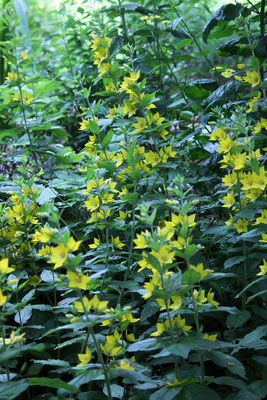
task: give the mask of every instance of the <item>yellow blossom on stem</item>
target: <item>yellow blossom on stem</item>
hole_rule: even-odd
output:
[[[8,266],[9,261],[8,258],[5,258],[0,261],[0,274],[8,274],[15,270],[16,269]]]
[[[5,345],[13,345],[19,343],[20,343],[26,340],[24,337],[26,333],[25,332],[20,335],[16,335],[15,331],[12,330],[12,331],[9,338],[6,337],[5,340]],[[0,337],[0,345],[3,345],[3,338]]]
[[[170,264],[172,263],[174,258],[175,258],[175,252],[169,252],[169,246],[162,246],[160,250],[158,251],[152,250],[151,254],[158,260],[160,264]]]
[[[209,303],[215,307],[219,306],[219,303],[217,302],[213,299],[215,294],[216,293],[212,292],[212,289],[210,289],[207,295],[207,299]]]
[[[229,193],[224,197],[223,196],[223,200],[225,204],[223,204],[223,207],[231,208],[234,205],[235,201],[234,192],[232,191]]]
[[[267,262],[264,258],[263,260],[263,264],[258,267],[261,269],[261,272],[260,272],[255,275],[259,276],[262,276],[266,274],[267,272]]]
[[[190,264],[189,267],[189,269],[192,269],[198,272],[201,276],[200,280],[201,279],[202,279],[209,274],[213,273],[214,271],[215,270],[205,269],[204,268],[203,263],[200,263],[196,266]]]
[[[77,366],[77,367],[84,366],[90,362],[91,358],[91,352],[87,345],[86,348],[86,349],[84,354],[78,354],[78,359],[79,357],[80,362]]]
[[[108,301],[101,301],[99,300],[97,295],[93,295],[95,296],[90,300],[91,307],[95,310],[98,311],[102,311],[106,309],[107,309],[108,305]]]
[[[133,125],[135,129],[135,132],[134,130],[133,134],[142,132],[144,130],[147,128],[148,128],[147,122],[146,122],[145,118],[137,118],[137,122],[135,123],[133,123]]]
[[[55,264],[54,267],[54,269],[56,269],[60,267],[64,264],[67,259],[69,250],[68,249],[63,243],[59,243],[59,245],[55,247],[52,247],[51,250],[50,260],[47,262]]]
[[[94,243],[89,245],[89,248],[93,249],[99,247],[100,243],[101,244],[99,236],[98,238],[94,238]]]
[[[178,315],[175,319],[174,317],[173,323],[174,321],[174,326],[178,327],[180,329],[185,332],[189,332],[192,328],[192,326],[190,326],[186,325],[186,320],[181,318],[181,315]]]
[[[250,84],[252,88],[253,88],[258,85],[259,85],[260,81],[260,78],[257,72],[255,71],[246,71],[246,77],[243,78],[243,82],[246,82]]]
[[[196,289],[194,289],[193,294],[194,302],[198,304],[196,305],[201,305],[205,303],[207,300],[207,298],[205,296],[205,290],[201,290],[199,293]]]
[[[89,196],[87,201],[84,202],[86,206],[86,207],[89,211],[93,211],[97,209],[99,207],[100,203],[99,197],[98,196],[92,197],[94,196]]]
[[[91,278],[86,275],[84,275],[81,273],[79,273],[68,271],[67,274],[69,278],[69,282],[68,287],[73,288],[79,288],[85,290],[86,290]]]
[[[113,236],[111,236],[111,240],[113,245],[119,249],[122,249],[125,245],[125,244],[120,242],[120,239],[118,235],[115,239]]]
[[[130,117],[135,114],[136,114],[136,112],[135,103],[132,101],[124,101],[124,105],[123,110],[124,114],[129,116]]]
[[[0,307],[6,302],[7,296],[4,296],[0,287]]]
[[[114,335],[106,336],[106,342],[104,346],[101,342],[100,346],[102,351],[106,356],[113,357],[117,355],[120,351],[122,348],[118,342],[120,339],[121,335],[115,330]]]
[[[205,332],[203,339],[212,341],[216,341],[217,335],[218,334],[209,335],[206,333]]]
[[[84,130],[88,129],[89,125],[89,120],[82,119],[82,122],[80,124],[80,129],[78,130]]]
[[[248,226],[249,221],[243,221],[243,220],[239,218],[237,221],[237,223],[233,224],[235,228],[236,228],[238,233],[240,233],[247,232],[248,230],[247,226]]]

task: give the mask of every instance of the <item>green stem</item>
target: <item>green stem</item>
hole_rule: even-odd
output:
[[[176,343],[172,321],[169,308],[168,302],[164,297],[164,302],[166,309],[168,319],[170,327],[170,333],[174,344]],[[175,354],[174,356],[175,373],[177,380],[179,375],[178,368],[178,358]],[[163,292],[165,292],[165,288],[163,276],[162,270],[160,270],[161,284]]]
[[[133,243],[135,232],[136,210],[137,201],[136,200],[133,204],[133,213],[131,229],[131,238],[129,252],[127,267],[124,277],[124,282],[126,282],[127,281],[130,269],[131,264],[132,265],[131,261],[132,259],[133,247],[134,241]],[[117,305],[117,307],[120,303],[124,293],[124,289],[126,289],[123,287],[118,298]],[[135,181],[134,188],[134,192],[135,194],[137,188],[137,184]]]
[[[3,350],[6,351],[5,335],[5,331],[3,321],[1,317],[1,331],[3,343]],[[7,379],[9,383],[10,381],[10,373],[9,368],[8,359],[5,361],[6,367]]]
[[[122,0],[118,0],[119,6],[122,22],[124,34],[125,42],[128,42],[129,40],[127,32],[127,30],[125,16],[125,10],[120,6],[122,6],[121,1]]]
[[[243,283],[243,290],[246,288],[247,284],[247,254],[246,243],[247,242],[243,241],[243,253],[244,259],[242,267]],[[246,308],[246,291],[243,291],[242,296],[241,294],[242,306],[242,310],[245,310]]]
[[[99,345],[94,333],[93,327],[88,317],[87,310],[85,306],[81,292],[81,290],[78,290],[79,297],[83,308],[87,323],[88,323],[88,330],[92,336],[95,347],[100,364],[101,363],[105,379],[107,390],[109,400],[113,400],[108,373]]]

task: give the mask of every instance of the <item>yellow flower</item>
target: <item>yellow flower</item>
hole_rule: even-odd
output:
[[[77,273],[69,271],[68,270],[67,274],[69,278],[69,282],[68,287],[73,288],[79,288],[85,290],[86,290],[89,282],[90,282],[91,278],[86,275],[84,275],[81,273]]]
[[[262,239],[258,241],[260,242],[267,243],[267,233],[263,233],[262,235]]]
[[[232,155],[232,162],[235,170],[239,170],[245,167],[246,165],[246,153],[237,153]]]
[[[91,358],[91,352],[87,345],[86,348],[85,354],[78,354],[78,359],[79,357],[80,362],[77,366],[77,367],[84,366],[90,362]]]
[[[23,52],[21,55],[21,58],[24,60],[28,59],[30,57],[25,53],[27,52]]]
[[[6,302],[7,296],[4,296],[0,287],[0,307]]]
[[[233,170],[231,174],[229,171],[228,175],[225,175],[222,179],[222,181],[226,187],[230,187],[234,186],[237,182],[237,173],[234,171]]]
[[[204,271],[204,268],[203,263],[199,263],[196,267],[193,265],[189,265],[189,269],[192,269],[196,271],[201,275],[200,279],[202,279],[209,274],[213,273],[214,271],[215,270],[205,269]]]
[[[225,225],[228,227],[232,225],[233,223],[233,217],[230,213],[230,219],[226,221],[225,220]]]
[[[162,246],[160,250],[158,251],[152,250],[151,254],[158,260],[160,264],[170,264],[172,263],[174,258],[175,258],[175,252],[169,252],[169,246]]]
[[[249,221],[243,221],[243,220],[239,218],[237,222],[238,223],[233,224],[235,228],[236,228],[238,233],[240,233],[247,232],[248,230],[247,226]]]
[[[211,291],[213,290],[211,289],[210,289],[207,295],[207,299],[210,304],[216,307],[220,304],[214,300],[213,300],[215,293]]]
[[[132,371],[136,370],[134,368],[130,366],[130,364],[125,362],[122,360],[121,359],[119,366],[116,365],[115,368],[125,369],[130,370],[134,370]]]
[[[135,128],[135,132],[134,130],[133,134],[141,132],[145,129],[148,128],[147,122],[146,122],[145,118],[137,118],[137,122],[132,124]]]
[[[25,332],[20,335],[17,335],[16,337],[15,331],[12,330],[12,331],[9,338],[5,338],[5,345],[11,345],[15,344],[20,343],[26,340],[24,337],[26,333]],[[0,345],[3,345],[3,338],[0,338]]]
[[[0,274],[7,274],[15,270],[16,269],[8,266],[9,261],[8,258],[5,258],[0,261]]]
[[[91,307],[95,310],[98,311],[102,311],[106,309],[107,309],[108,305],[108,301],[101,301],[99,300],[97,295],[93,295],[95,296],[90,300]]]
[[[64,264],[67,259],[68,255],[68,248],[62,243],[58,243],[60,244],[56,247],[52,247],[51,250],[50,260],[47,262],[52,263],[54,263],[54,269],[56,269],[60,267]]]
[[[100,238],[94,238],[94,243],[90,245],[89,244],[89,248],[93,248],[91,249],[99,247],[100,243],[101,245]]]
[[[120,351],[123,348],[119,345],[118,341],[120,340],[121,335],[115,330],[114,335],[108,336],[106,336],[106,342],[104,346],[102,343],[100,345],[101,349],[106,356],[112,357],[116,356]]]
[[[125,246],[125,244],[120,242],[120,239],[118,235],[115,239],[112,235],[111,237],[111,240],[113,245],[118,248],[121,249]]]
[[[165,118],[160,116],[160,115],[157,111],[157,113],[151,115],[151,120],[154,124],[159,125],[165,120]]]
[[[88,129],[89,125],[89,120],[86,120],[82,119],[82,123],[80,123],[80,129],[78,130],[84,130]]]
[[[51,250],[49,246],[47,244],[46,246],[42,246],[38,253],[36,255],[40,257],[49,257],[51,253]]]
[[[82,302],[74,301],[74,305],[76,309],[79,313],[85,313],[83,312],[90,310],[92,305],[91,306],[91,301],[85,296],[83,296],[82,300],[83,300]]]
[[[219,148],[216,151],[219,153],[227,153],[234,147],[235,143],[235,142],[230,139],[230,136],[227,136],[226,139],[224,139],[220,140],[219,144]]]
[[[224,203],[222,207],[225,207],[230,208],[234,205],[235,201],[234,192],[232,191],[229,193],[224,197],[223,198]]]
[[[135,342],[139,340],[135,338],[134,333],[132,333],[128,334],[126,329],[126,333],[125,336],[126,334],[126,339],[130,342]]]
[[[196,305],[201,305],[205,303],[207,300],[207,298],[205,296],[205,290],[201,290],[199,293],[196,289],[194,289],[193,294],[194,302],[198,304]]]
[[[245,64],[237,64],[238,69],[244,69],[245,68]]]
[[[52,238],[54,234],[55,235],[58,231],[57,229],[46,227],[48,226],[44,226],[41,230],[41,232],[42,233],[38,234],[38,231],[34,233],[37,235],[37,236],[35,240],[37,241],[37,238],[41,243],[45,243],[49,242]]]
[[[133,248],[142,249],[144,249],[148,247],[151,239],[151,234],[147,231],[144,232],[143,231],[141,235],[137,234],[137,239],[134,239],[134,243],[137,245]]]
[[[246,77],[243,78],[243,81],[248,83],[252,85],[250,86],[253,88],[258,85],[259,85],[260,81],[260,78],[257,72],[256,71],[250,72],[251,71],[246,71]]]
[[[83,241],[78,241],[76,242],[73,237],[71,237],[68,242],[67,245],[67,249],[72,252],[73,252],[77,251],[79,247],[82,242]]]
[[[132,101],[124,101],[123,113],[124,112],[126,116],[128,112],[129,116],[130,117],[136,113],[135,103]]]
[[[258,267],[261,269],[261,272],[260,272],[255,275],[259,276],[264,275],[267,273],[267,262],[264,258],[263,260],[263,264]]]
[[[260,169],[259,174],[255,174],[254,172],[254,188],[257,189],[261,189],[259,190],[264,191],[267,183],[267,176],[266,176],[264,167],[263,165]]]
[[[230,78],[233,74],[235,71],[236,70],[230,69],[227,68],[223,73],[221,73],[222,76],[226,78]]]
[[[34,99],[34,98],[31,93],[24,93],[23,96],[23,102],[27,105],[31,103]]]
[[[187,241],[182,237],[179,236],[176,241],[171,241],[170,244],[175,247],[179,250],[183,250],[187,247],[189,243],[189,239],[187,239]]]
[[[154,152],[150,150],[149,152],[145,153],[145,159],[147,164],[151,164],[153,168],[155,166],[160,162],[161,162],[161,159],[156,152],[155,154]]]
[[[216,341],[217,335],[217,334],[212,335],[208,335],[206,332],[203,338],[203,339],[212,341]]]
[[[97,210],[96,209],[99,207],[100,203],[99,198],[98,196],[92,197],[94,196],[89,196],[87,201],[85,201],[86,208],[91,211]]]
[[[255,223],[252,225],[257,225],[263,223],[261,224],[266,224],[267,226],[267,210],[261,210],[261,216],[257,218]]]
[[[186,323],[185,319],[183,319],[182,320],[181,315],[179,315],[172,321],[174,321],[174,325],[178,327],[180,329],[185,332],[189,332],[192,328],[192,326],[187,326]]]

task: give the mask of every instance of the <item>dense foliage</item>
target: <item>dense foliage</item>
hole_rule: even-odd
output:
[[[206,1],[143,0],[139,1],[107,0],[94,6],[89,2],[63,1],[57,10],[46,1],[0,0],[0,138],[1,146],[0,187],[0,399],[41,399],[206,400],[259,400],[267,397],[267,316],[266,261],[267,225],[265,160],[267,121],[266,88],[266,65],[267,49],[265,0],[221,5]]]

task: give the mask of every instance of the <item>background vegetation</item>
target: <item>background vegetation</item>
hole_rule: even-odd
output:
[[[170,400],[174,399],[255,400],[267,398],[266,256],[267,226],[265,161],[267,120],[266,95],[266,58],[267,54],[265,1],[231,2],[152,0],[108,0],[101,2],[0,0],[0,140],[1,144],[0,187],[0,399],[77,399]]]

